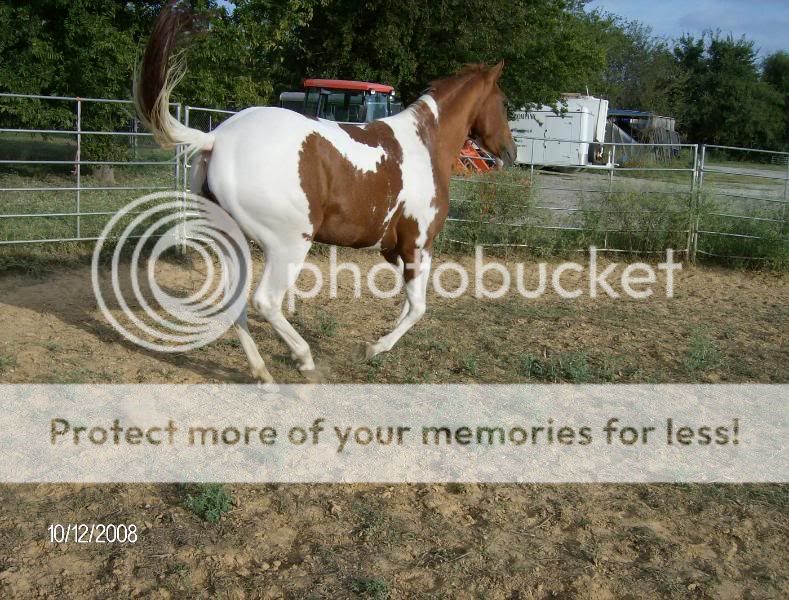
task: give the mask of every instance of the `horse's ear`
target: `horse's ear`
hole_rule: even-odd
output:
[[[503,71],[504,66],[504,62],[503,60],[498,63],[490,68],[488,72],[494,81],[496,81],[500,78]]]

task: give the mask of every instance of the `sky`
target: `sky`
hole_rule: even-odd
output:
[[[593,0],[588,6],[588,10],[598,8],[622,16],[629,20],[637,20],[651,27],[655,35],[677,39],[684,33],[699,35],[706,29],[719,30],[725,35],[731,33],[736,39],[744,35],[754,42],[762,58],[777,50],[789,50],[789,0]]]

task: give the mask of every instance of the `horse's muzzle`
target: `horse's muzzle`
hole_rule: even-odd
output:
[[[503,148],[501,152],[499,157],[503,164],[507,167],[512,166],[515,162],[517,155],[517,149],[514,143],[512,147],[507,147]]]

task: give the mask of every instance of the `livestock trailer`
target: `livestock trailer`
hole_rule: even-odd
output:
[[[603,160],[602,149],[605,138],[608,101],[588,95],[566,94],[556,106],[545,105],[533,108],[524,108],[514,113],[509,125],[518,149],[516,164],[570,167],[587,166]]]

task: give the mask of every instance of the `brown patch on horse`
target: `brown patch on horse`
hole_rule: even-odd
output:
[[[380,145],[376,135],[368,129],[359,125],[356,125],[344,123],[338,123],[339,127],[345,131],[355,141],[374,148]]]
[[[356,142],[372,147],[383,147],[384,155],[372,172],[359,170],[328,140],[316,132],[309,135],[304,142],[300,154],[299,170],[301,185],[309,202],[309,219],[313,226],[312,239],[323,243],[360,248],[374,246],[380,239],[383,248],[394,247],[397,236],[391,225],[397,222],[397,213],[387,222],[386,217],[395,206],[402,187],[402,149],[387,124],[375,122],[364,128],[351,125],[341,126]]]

